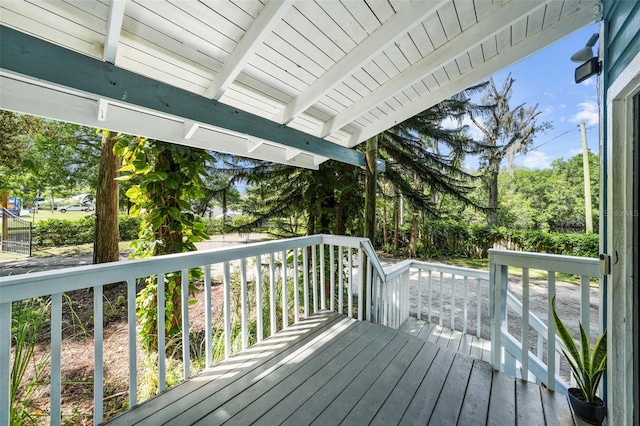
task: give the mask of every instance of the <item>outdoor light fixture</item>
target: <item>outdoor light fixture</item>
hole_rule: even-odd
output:
[[[576,83],[579,83],[594,75],[599,74],[601,69],[601,64],[597,56],[594,57],[593,48],[599,37],[599,33],[594,33],[587,42],[584,48],[581,49],[571,57],[571,61],[583,64],[576,68],[574,78]]]

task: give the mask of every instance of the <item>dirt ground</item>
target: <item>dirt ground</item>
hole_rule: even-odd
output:
[[[93,403],[93,294],[91,290],[82,290],[68,294],[63,303],[63,342],[62,364],[64,424],[91,424]],[[122,360],[128,357],[127,299],[126,285],[122,284],[105,289],[103,298],[104,320],[104,410],[106,419],[128,407],[128,384],[129,372]],[[421,294],[422,319],[428,319],[431,312],[431,322],[438,323],[442,315],[442,324],[446,327],[451,327],[450,317],[451,309],[455,309],[455,328],[462,331],[464,327],[464,286],[461,280],[455,281],[453,291],[451,278],[443,277],[443,294],[454,295],[452,304],[450,296],[444,298],[442,306],[439,305],[439,281],[433,280],[431,294],[433,307],[430,313],[427,307],[429,296],[427,281],[423,276]],[[91,264],[91,254],[73,256],[20,259],[0,259],[0,276],[12,275]],[[558,303],[559,313],[563,318],[577,318],[579,314],[579,285],[557,282]],[[263,234],[219,236],[198,244],[199,250],[261,241],[269,237]],[[201,282],[195,295],[196,302],[189,308],[190,333],[194,336],[202,336],[204,328],[204,296]],[[37,423],[48,423],[49,399],[48,390],[49,372],[45,371],[41,381],[43,385],[36,388],[36,393],[32,398],[35,406],[34,413],[43,415]],[[531,311],[546,322],[548,303],[544,283],[533,280],[531,287]],[[221,279],[213,274],[212,284],[214,312],[221,312],[222,298]],[[491,331],[487,302],[481,305],[480,336],[489,340]],[[598,288],[594,286],[591,290],[591,304],[592,336],[597,332],[598,311]],[[488,300],[488,286],[481,286],[479,294],[475,283],[470,283],[466,297],[471,301]],[[143,378],[148,362],[139,347],[137,353],[137,371],[138,383],[144,382]],[[36,359],[48,355],[48,326],[46,326],[36,352]],[[477,334],[477,310],[470,308],[467,314],[467,333]],[[415,315],[418,309],[417,276],[411,276],[412,285],[411,312]],[[521,286],[517,278],[512,278],[508,289],[521,301]],[[521,332],[517,325],[518,319],[510,314],[509,327],[513,335],[519,336]],[[388,266],[399,261],[398,259],[381,258],[383,265]],[[179,350],[174,359],[169,359],[169,363],[180,363],[181,355]],[[531,335],[531,350],[535,352],[536,335]],[[122,259],[128,259],[128,253],[122,253]],[[569,327],[577,331],[577,323]],[[144,393],[144,389],[139,389],[139,397]]]

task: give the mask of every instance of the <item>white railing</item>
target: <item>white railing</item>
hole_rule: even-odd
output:
[[[285,328],[302,317],[320,310],[331,309],[358,319],[370,319],[373,313],[384,311],[380,306],[364,302],[371,299],[372,282],[384,282],[384,273],[368,239],[317,235],[311,236],[136,260],[86,266],[0,278],[0,388],[2,392],[0,403],[0,425],[8,425],[10,401],[8,393],[11,367],[12,323],[12,303],[39,297],[51,298],[50,386],[50,424],[60,424],[62,411],[61,399],[63,363],[63,293],[92,288],[94,304],[94,408],[93,417],[95,425],[103,421],[104,376],[103,363],[103,286],[113,283],[126,283],[128,316],[129,407],[138,404],[136,308],[136,284],[148,277],[158,277],[157,320],[158,336],[165,336],[165,274],[181,271],[182,359],[183,379],[190,378],[191,372],[189,318],[188,271],[197,267],[204,271],[205,339],[206,368],[213,363],[212,327],[214,314],[211,289],[212,277],[219,275],[223,281],[224,295],[222,316],[224,353],[227,357]],[[158,393],[166,388],[167,371],[165,338],[158,339]],[[263,320],[262,312],[267,308],[270,314]],[[391,307],[386,314],[392,315],[396,308]],[[250,321],[255,321],[255,327],[250,327]]]
[[[557,294],[556,283],[557,274],[563,273],[580,276],[579,309],[579,315],[560,316],[577,335],[578,321],[583,324],[587,334],[594,336],[604,329],[601,307],[596,318],[592,319],[591,308],[590,279],[600,277],[599,259],[503,250],[490,250],[491,302],[492,330],[491,334],[492,348],[492,362],[495,368],[516,376],[543,383],[550,389],[565,393],[571,381],[569,368],[562,354],[562,344],[556,333],[553,321],[551,304],[553,297]],[[535,284],[534,291],[542,294],[547,306],[533,308],[531,302],[532,281],[529,274],[534,270],[543,271],[547,276],[545,285]],[[574,300],[570,293],[557,295],[556,305],[570,306]],[[522,268],[521,280],[509,274],[509,267]],[[520,293],[519,299],[514,293]],[[542,320],[546,315],[546,322]]]
[[[555,271],[581,275],[582,320],[588,330],[589,278],[598,274],[598,260],[518,252],[491,250],[491,272],[409,260],[383,269],[369,240],[361,238],[324,235],[310,236],[145,259],[87,266],[0,278],[0,389],[10,389],[12,303],[37,297],[51,297],[50,390],[50,424],[60,424],[63,362],[63,293],[92,288],[94,303],[94,424],[103,421],[104,376],[103,365],[103,286],[113,283],[126,283],[128,318],[129,407],[138,404],[136,308],[136,287],[142,278],[158,277],[157,314],[158,337],[165,335],[165,274],[181,271],[182,359],[182,379],[192,376],[191,368],[189,320],[188,271],[197,267],[204,271],[204,326],[205,366],[209,368],[213,362],[213,319],[212,277],[223,282],[222,323],[223,356],[227,357],[319,310],[330,309],[357,319],[372,321],[397,328],[411,315],[460,331],[486,337],[481,327],[487,314],[491,312],[492,355],[494,366],[504,370],[520,368],[523,377],[532,375],[551,388],[565,384],[557,373],[559,346],[554,330],[532,313],[529,304],[529,268],[550,271],[547,288],[549,303],[555,291]],[[522,332],[520,340],[509,330],[508,311],[521,317],[522,330],[530,330],[537,335],[538,343],[535,354],[529,350],[529,333]],[[510,292],[507,279],[509,266],[523,267],[522,302]],[[158,392],[166,388],[167,365],[165,356],[158,356]],[[0,401],[0,426],[9,423],[10,396],[4,393]],[[158,339],[158,354],[166,354],[166,339]]]
[[[440,326],[481,337],[483,318],[488,319],[489,298],[488,293],[489,272],[472,269],[410,260],[406,260],[390,267],[385,268],[386,282],[383,287],[386,291],[386,305],[397,299],[400,308],[389,321],[382,320],[381,323],[397,328],[410,316],[430,322],[437,321]]]

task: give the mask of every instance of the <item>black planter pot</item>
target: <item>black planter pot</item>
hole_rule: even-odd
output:
[[[601,425],[606,415],[606,407],[604,403],[600,398],[596,397],[596,404],[588,404],[583,399],[581,390],[577,388],[569,388],[568,390],[569,400],[575,415],[588,423],[596,425]]]

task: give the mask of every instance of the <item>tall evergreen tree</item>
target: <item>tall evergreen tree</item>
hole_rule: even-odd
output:
[[[506,157],[511,169],[514,156],[519,153],[526,153],[536,133],[547,130],[551,127],[550,123],[537,124],[537,118],[542,113],[538,109],[538,105],[527,108],[522,104],[512,109],[509,104],[515,80],[509,75],[505,80],[501,88],[497,88],[493,79],[491,79],[482,100],[483,104],[491,107],[491,113],[486,121],[482,124],[475,116],[470,116],[474,123],[484,134],[483,143],[485,147],[481,157],[481,167],[485,174],[489,194],[487,219],[489,225],[496,225],[498,221],[498,177],[502,161]]]

